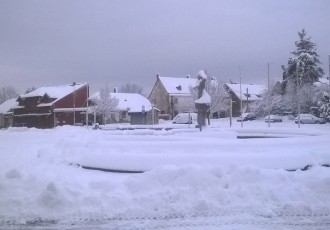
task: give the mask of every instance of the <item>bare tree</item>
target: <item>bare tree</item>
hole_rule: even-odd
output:
[[[120,86],[119,91],[121,93],[136,93],[142,95],[144,95],[143,88],[143,87],[133,83],[127,83],[127,84]]]
[[[211,113],[215,113],[227,111],[229,107],[229,102],[230,102],[228,93],[227,92],[224,87],[224,83],[221,82],[217,79],[213,77],[208,77],[206,84],[206,89],[209,94],[211,98],[210,111]]]
[[[18,95],[15,89],[11,86],[5,86],[7,87],[2,87],[0,91],[0,104],[4,102],[9,99],[13,98],[18,97]]]
[[[96,112],[103,115],[103,123],[106,124],[108,119],[111,117],[111,113],[115,112],[117,109],[119,100],[111,96],[111,92],[109,87],[106,84],[105,88],[100,89],[99,95],[92,99],[93,102],[96,106]]]

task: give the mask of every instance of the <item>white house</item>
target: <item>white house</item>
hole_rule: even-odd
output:
[[[118,100],[118,104],[114,111],[111,111],[112,115],[112,122],[128,122],[132,124],[158,124],[158,114],[159,110],[151,104],[149,100],[143,96],[139,94],[133,93],[110,93],[110,97]],[[101,93],[97,92],[90,97],[91,104],[93,104],[93,99],[100,98],[100,94]],[[96,106],[98,105],[93,105]],[[94,109],[89,109],[92,110]]]

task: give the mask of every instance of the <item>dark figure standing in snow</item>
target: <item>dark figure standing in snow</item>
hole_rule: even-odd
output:
[[[208,113],[210,101],[210,97],[206,91],[205,89],[206,85],[206,81],[207,77],[204,71],[199,71],[198,76],[197,75],[198,82],[195,88],[197,88],[198,92],[198,98],[199,99],[195,100],[195,107],[197,110],[197,121],[199,129],[202,130],[202,127],[206,125],[207,111]]]

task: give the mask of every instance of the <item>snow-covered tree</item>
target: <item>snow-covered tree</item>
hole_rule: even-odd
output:
[[[318,87],[317,86],[317,91],[314,97],[314,103],[318,104],[317,105],[316,107],[318,108],[319,116],[325,118],[329,121],[330,121],[330,85],[322,85]]]
[[[7,100],[13,98],[18,97],[18,95],[15,89],[11,86],[6,86],[8,87],[2,87],[0,90],[0,104],[1,104]]]
[[[115,112],[117,110],[118,102],[119,102],[118,99],[115,98],[111,96],[111,92],[109,87],[106,84],[105,88],[100,89],[99,95],[91,100],[93,101],[93,102],[96,106],[96,111],[98,114],[102,114],[104,124],[106,124],[108,119],[111,117],[111,113]]]
[[[142,95],[144,95],[143,91],[143,87],[136,84],[130,83],[128,83],[119,87],[119,92],[122,93],[136,93]]]
[[[284,73],[284,80],[292,80],[296,86],[300,85],[311,84],[318,81],[320,77],[324,74],[324,70],[319,66],[321,63],[318,57],[319,57],[316,51],[316,44],[311,41],[311,37],[306,37],[307,33],[304,29],[300,32],[298,32],[299,40],[295,42],[296,50],[290,53],[294,56],[288,60],[287,68],[283,67]]]
[[[211,97],[210,110],[211,113],[223,112],[228,111],[230,101],[229,96],[227,92],[224,87],[224,83],[220,82],[220,81],[213,77],[208,77],[206,83],[206,89],[210,96]]]
[[[301,112],[308,113],[310,112],[310,107],[316,104],[313,100],[315,92],[315,87],[314,83],[318,81],[324,74],[324,70],[319,66],[321,63],[319,59],[319,56],[316,51],[316,44],[312,42],[310,37],[308,37],[306,32],[304,29],[300,32],[298,32],[299,40],[295,42],[296,50],[290,53],[293,55],[288,61],[287,67],[282,66],[283,72],[283,95],[282,99],[283,105],[283,109],[287,109],[287,111],[291,111],[295,114],[298,110],[298,103],[300,103],[301,108]]]
[[[283,95],[282,95],[272,86],[271,85],[270,89],[265,91],[261,96],[262,100],[258,100],[252,103],[249,109],[255,113],[257,117],[263,117],[269,114],[269,110],[271,114],[280,114],[284,112],[285,111],[289,110],[288,105],[293,104],[291,103],[287,103],[287,106],[283,101]]]

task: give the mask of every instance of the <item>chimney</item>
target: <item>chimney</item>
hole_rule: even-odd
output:
[[[189,79],[190,79],[190,75],[186,75],[186,78]]]
[[[114,93],[118,93],[118,87],[114,87]]]

